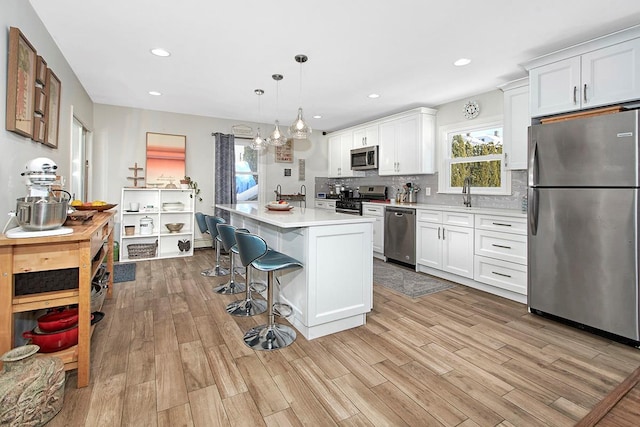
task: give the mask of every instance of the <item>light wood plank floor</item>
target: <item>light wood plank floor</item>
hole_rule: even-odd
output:
[[[434,425],[467,426],[572,426],[640,365],[640,351],[527,313],[525,306],[462,286],[428,296],[412,299],[374,285],[374,309],[365,326],[307,342],[301,335],[291,347],[274,352],[255,352],[241,343],[244,330],[266,321],[266,315],[246,319],[232,317],[225,312],[225,305],[237,297],[215,295],[211,289],[222,280],[200,276],[200,271],[212,265],[212,250],[197,250],[194,257],[138,262],[136,281],[116,284],[113,298],[104,304],[105,317],[92,336],[91,386],[77,390],[75,373],[68,373],[64,407],[48,426],[309,426],[411,426]]]

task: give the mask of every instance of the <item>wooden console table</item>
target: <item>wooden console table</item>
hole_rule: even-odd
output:
[[[60,357],[65,364],[65,370],[77,369],[78,376],[77,387],[85,387],[89,384],[90,368],[90,339],[93,328],[90,324],[91,282],[102,262],[106,259],[107,271],[112,273],[109,278],[107,296],[111,297],[113,285],[113,231],[115,210],[96,213],[91,221],[81,225],[74,225],[72,234],[58,236],[12,239],[0,234],[0,355],[14,347],[14,314],[41,309],[77,304],[79,311],[78,336],[78,345],[49,355]],[[54,270],[78,267],[78,288],[72,289],[46,292],[24,295],[15,295],[14,274]]]

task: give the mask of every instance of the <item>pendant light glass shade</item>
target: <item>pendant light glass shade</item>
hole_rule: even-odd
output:
[[[301,107],[298,110],[297,118],[289,128],[289,132],[290,136],[296,139],[306,139],[312,133],[312,129],[308,126],[303,117],[303,111]]]
[[[296,139],[306,139],[311,135],[312,131],[311,127],[304,121],[303,115],[303,111],[302,107],[299,107],[296,120],[293,123],[288,130],[290,136]],[[302,64],[308,60],[308,56],[301,54],[294,57],[294,58],[300,65],[300,86],[299,95],[300,101],[302,96]]]
[[[256,136],[254,137],[250,146],[251,149],[257,151],[262,151],[266,149],[267,148],[267,144],[266,140],[262,138],[260,133],[260,129],[258,126]]]
[[[281,146],[285,145],[287,141],[287,137],[280,131],[279,122],[276,118],[274,129],[270,135],[267,139],[267,144],[274,146]],[[271,76],[276,82],[276,117],[278,113],[279,103],[279,81],[283,79],[283,75],[279,74],[275,74]]]
[[[256,136],[254,137],[250,146],[251,149],[257,151],[262,151],[267,148],[267,144],[266,140],[261,137],[260,131],[260,127],[258,125]],[[264,91],[261,89],[255,89],[254,92],[258,96],[259,116],[260,116],[261,109],[260,100],[260,96],[264,94]]]
[[[279,121],[275,119],[275,125],[274,129],[270,135],[267,140],[270,145],[277,146],[282,146],[286,144],[287,142],[287,138],[281,131],[279,127]]]

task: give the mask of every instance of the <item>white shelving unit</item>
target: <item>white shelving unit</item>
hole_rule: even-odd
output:
[[[127,188],[123,188],[121,197],[120,224],[120,236],[119,241],[121,262],[131,262],[149,259],[169,258],[193,255],[194,243],[194,205],[195,197],[192,189]],[[158,244],[156,256],[147,258],[129,258],[129,252],[127,246],[131,244],[153,244],[156,240]],[[153,221],[153,229],[151,234],[140,234],[140,220],[146,217]],[[180,232],[171,232],[165,227],[166,223],[185,223]],[[179,203],[183,204],[183,210],[169,210],[163,209],[163,203]],[[180,251],[178,245],[180,240],[188,240],[191,248],[187,251]],[[133,235],[125,235],[125,226],[134,226],[135,231]],[[131,203],[139,203],[139,212],[133,212],[129,210]]]

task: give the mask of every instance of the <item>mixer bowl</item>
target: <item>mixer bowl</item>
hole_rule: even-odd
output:
[[[69,199],[61,199],[54,197],[26,197],[17,199],[16,217],[19,225],[25,230],[30,231],[39,231],[50,230],[58,228],[63,225],[67,217],[68,203]]]

